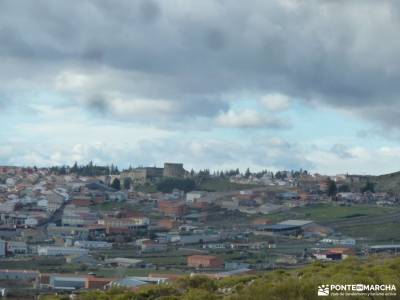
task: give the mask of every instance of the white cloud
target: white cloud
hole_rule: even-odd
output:
[[[400,147],[393,147],[383,146],[385,147],[381,147],[378,151],[382,156],[389,158],[399,158],[400,156]]]
[[[271,111],[280,111],[287,110],[290,106],[290,98],[285,95],[277,93],[272,93],[274,94],[269,94],[262,97],[260,101],[264,107]]]
[[[338,155],[337,151],[332,151],[332,149],[327,149],[316,147],[308,152],[306,158],[315,164],[315,171],[332,175],[346,173],[353,173],[377,175],[394,172],[398,171],[398,160],[400,155],[398,153],[398,147],[394,147],[368,148],[360,146],[355,146],[346,148],[346,152],[350,155]]]
[[[149,115],[153,116],[155,115],[168,116],[168,114],[173,114],[177,109],[175,103],[165,100],[141,99],[137,99],[125,100],[117,98],[118,99],[110,99],[107,103],[109,106],[111,111],[115,116],[124,117],[138,116],[146,118]]]
[[[287,141],[286,141],[281,138],[277,137],[273,137],[269,139],[268,142],[270,145],[275,147],[279,146],[283,146],[287,145]]]
[[[216,123],[222,127],[241,128],[283,128],[289,126],[285,121],[275,117],[264,114],[254,110],[248,109],[244,109],[246,110],[238,111],[230,110],[226,112],[219,115],[216,119]]]
[[[44,117],[55,119],[70,117],[72,117],[76,116],[79,112],[80,108],[75,106],[59,106],[44,104],[32,104],[28,106],[30,107],[37,113]]]
[[[128,130],[121,132],[114,132],[116,129],[108,130],[103,127],[99,127],[94,139],[92,136],[94,132],[85,131],[80,134],[88,138],[70,138],[77,133],[63,131],[62,135],[67,137],[58,145],[48,138],[52,133],[45,131],[41,131],[42,140],[38,142],[10,143],[10,147],[17,150],[10,156],[8,151],[4,157],[0,157],[0,164],[31,165],[46,166],[67,164],[71,165],[76,161],[80,164],[85,164],[91,161],[97,164],[105,165],[116,164],[121,167],[144,165],[161,165],[166,161],[184,162],[186,169],[224,169],[239,168],[243,170],[248,167],[254,170],[268,169],[275,170],[286,168],[310,167],[310,162],[304,158],[304,150],[295,144],[291,144],[282,139],[278,143],[276,139],[253,139],[247,140],[223,138],[209,138],[193,137],[182,134],[179,139],[166,136],[149,136]],[[104,137],[102,140],[98,132],[102,132]],[[121,142],[121,136],[125,136],[125,142]],[[69,128],[74,131],[78,128]]]
[[[363,147],[357,146],[355,147],[351,147],[353,148],[348,149],[348,151],[351,155],[352,156],[359,159],[371,159],[373,158],[371,154],[372,151],[369,149]]]
[[[88,87],[93,86],[93,80],[94,78],[83,73],[69,70],[66,70],[62,72],[55,78],[55,88],[62,91],[76,91],[77,89],[84,90],[82,89],[87,89]]]
[[[1,145],[0,148],[0,158],[5,158],[11,156],[13,153],[13,147],[9,145]]]

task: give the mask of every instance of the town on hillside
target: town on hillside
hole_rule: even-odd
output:
[[[400,194],[391,190],[383,191],[373,177],[344,174],[333,176],[311,174],[304,170],[271,172],[266,170],[258,172],[231,170],[218,171],[202,170],[185,170],[183,163],[166,163],[161,167],[139,167],[120,170],[115,166],[96,166],[92,162],[87,165],[79,165],[45,168],[0,166],[0,281],[1,293],[21,297],[43,294],[62,293],[70,294],[92,289],[109,289],[116,286],[134,289],[148,285],[161,285],[184,276],[199,274],[216,279],[283,268],[294,268],[318,261],[341,261],[349,257],[394,256],[400,249],[398,222],[400,215]]]

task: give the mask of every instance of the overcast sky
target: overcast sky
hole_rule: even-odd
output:
[[[347,173],[378,174],[400,170],[400,1],[354,0],[350,1],[252,0],[247,1],[227,0],[91,0],[72,1],[58,0],[34,0],[28,1],[0,0],[0,164],[45,166],[58,164],[87,163],[90,159],[99,164],[117,164],[121,167],[144,165],[161,165],[164,161],[183,162],[186,168],[226,169],[236,167],[253,169],[304,169],[329,174]]]

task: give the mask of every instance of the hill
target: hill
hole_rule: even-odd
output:
[[[364,260],[351,258],[339,263],[323,263],[317,262],[303,268],[294,270],[278,270],[257,275],[230,277],[216,281],[203,276],[197,276],[183,278],[172,284],[146,287],[135,291],[131,291],[120,289],[113,289],[106,291],[91,291],[80,294],[76,299],[83,300],[111,300],[115,299],[138,300],[266,300],[296,300],[322,299],[317,294],[318,286],[329,285],[331,293],[329,299],[343,299],[343,297],[333,295],[334,291],[331,286],[360,284],[367,285],[386,285],[400,289],[400,258],[383,259],[379,258],[371,258]],[[376,291],[369,292],[369,296],[360,295],[351,297],[351,299],[400,299],[400,292],[391,290],[382,292],[392,294],[381,297],[376,295]],[[52,300],[68,299],[67,296],[48,296],[41,299]]]
[[[400,193],[400,172],[394,172],[396,173],[392,173],[378,176],[372,177],[372,181],[376,183],[376,191],[382,191],[387,192]]]
[[[362,191],[365,187],[367,183],[372,183],[376,192],[383,192],[400,193],[400,172],[396,172],[387,174],[375,176],[369,175],[349,175],[348,180],[352,191]]]

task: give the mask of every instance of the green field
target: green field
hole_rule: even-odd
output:
[[[120,210],[133,210],[141,208],[141,206],[128,203],[125,201],[118,202],[114,201],[109,201],[111,202],[106,202],[99,204],[91,206],[91,209],[99,211],[103,211]]]
[[[362,205],[344,206],[340,206],[329,204],[315,204],[291,209],[283,212],[268,215],[268,217],[275,221],[290,219],[308,219],[322,223],[326,222],[328,223],[339,222],[345,220],[361,218],[367,217],[372,218],[393,213],[400,213],[400,207],[380,207],[373,205]]]
[[[139,192],[148,193],[153,193],[157,192],[157,189],[155,184],[150,183],[146,183],[144,184],[137,184],[134,186],[134,190]]]
[[[337,229],[344,234],[364,240],[368,244],[374,243],[378,244],[387,243],[396,243],[400,242],[400,223],[396,222],[392,222],[388,221],[388,222],[378,225],[365,223],[360,224],[342,225],[338,225]]]
[[[213,192],[226,192],[253,188],[258,186],[255,185],[245,184],[231,183],[228,179],[220,178],[205,178],[196,184],[196,189],[208,191]],[[150,183],[143,184],[139,184],[134,186],[134,190],[147,193],[153,193],[157,192],[156,184]]]
[[[199,185],[198,183],[197,189],[202,190],[213,192],[226,192],[239,190],[250,189],[257,187],[257,185],[241,184],[230,182],[229,180],[221,178],[212,178],[208,179],[204,179]]]
[[[34,258],[24,259],[2,260],[0,261],[0,265],[2,269],[12,269],[37,270],[41,272],[50,273],[54,272],[57,273],[69,273],[81,271],[84,269],[81,265],[66,264],[64,258],[53,258],[47,257],[45,258]]]
[[[268,215],[268,218],[274,221],[280,221],[290,219],[303,219],[312,220],[319,224],[328,226],[332,228],[337,232],[372,243],[376,243],[394,241],[400,241],[400,227],[398,221],[400,218],[400,207],[380,207],[373,205],[364,205],[340,206],[329,204],[318,204],[298,208],[294,208],[284,212]]]

